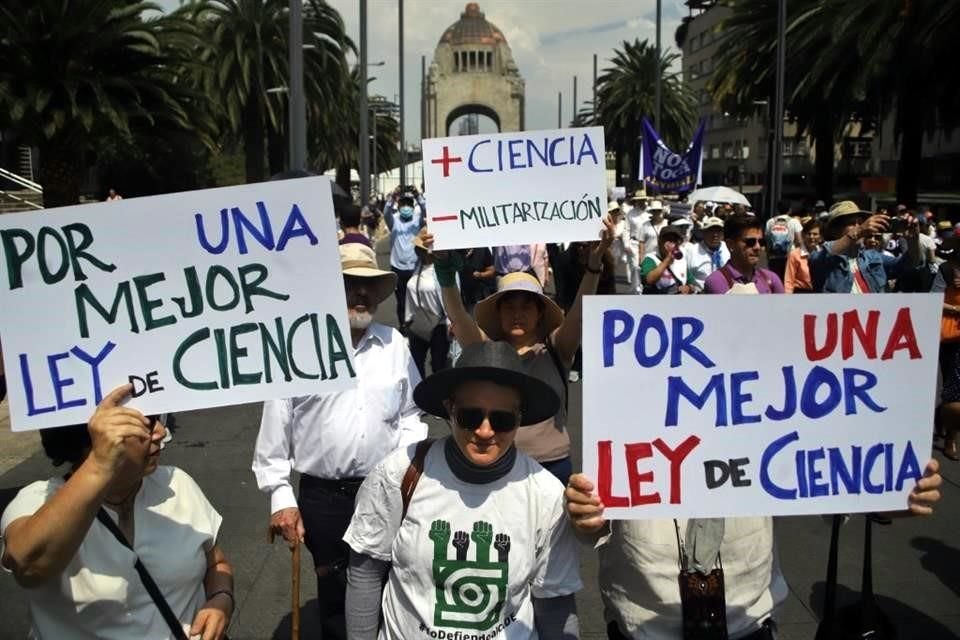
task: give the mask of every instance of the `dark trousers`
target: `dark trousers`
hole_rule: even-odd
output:
[[[435,373],[446,368],[450,345],[447,334],[447,328],[445,323],[441,323],[434,328],[429,341],[423,339],[410,332],[408,336],[411,355],[420,373],[421,379],[426,377],[425,368],[426,358],[429,351],[431,361],[431,372]]]
[[[345,615],[346,572],[350,550],[342,539],[348,527],[354,511],[356,493],[359,489],[362,480],[330,481],[303,475],[300,481],[300,495],[298,503],[305,531],[305,543],[313,558],[317,576],[317,599],[323,640],[346,640]]]
[[[402,270],[392,267],[390,268],[397,276],[397,280],[395,290],[396,306],[398,321],[398,326],[402,327],[405,323],[405,308],[407,283],[414,274],[414,270]]]

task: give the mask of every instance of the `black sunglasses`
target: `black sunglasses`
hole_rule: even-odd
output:
[[[762,242],[763,242],[762,238],[752,237],[747,238],[741,238],[746,247],[752,248],[758,245],[762,247]]]
[[[520,414],[516,412],[504,410],[497,410],[487,411],[481,408],[473,407],[457,407],[454,411],[454,418],[457,425],[462,428],[471,431],[479,428],[485,419],[489,420],[492,430],[496,432],[511,432],[519,426]]]

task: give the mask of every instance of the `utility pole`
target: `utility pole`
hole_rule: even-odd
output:
[[[399,46],[399,117],[400,139],[400,181],[401,185],[407,184],[406,179],[406,174],[407,154],[405,140],[405,124],[404,114],[405,110],[404,89],[404,4],[403,0],[398,0]]]
[[[421,83],[420,118],[421,122],[420,131],[420,138],[421,140],[426,137],[426,68],[425,55],[421,55]]]
[[[575,121],[577,117],[577,76],[573,75],[573,80],[572,109],[571,122]]]
[[[656,5],[656,56],[655,97],[655,125],[662,132],[661,117],[661,86],[662,70],[660,69],[661,53],[661,34],[662,12],[662,0],[657,0]]]
[[[562,123],[562,92],[558,92],[558,121],[557,127],[558,129],[563,128]]]
[[[782,183],[783,149],[784,91],[785,55],[786,0],[778,0],[776,64],[776,79],[773,121],[774,132],[773,153],[769,215],[773,216],[779,213],[778,208],[781,197]]]
[[[306,140],[306,123],[303,68],[303,29],[302,0],[289,0],[289,65],[290,74],[289,83],[289,141],[290,169],[295,170],[306,170],[307,163]]]
[[[598,58],[597,54],[593,54],[593,82],[592,87],[593,103],[592,111],[595,119],[597,115],[597,104],[598,64]]]
[[[359,0],[360,60],[359,59],[360,74],[359,143],[358,149],[359,153],[359,164],[360,200],[361,206],[368,202],[370,193],[369,186],[369,176],[370,172],[369,157],[367,75],[367,0]]]
[[[377,121],[379,113],[376,105],[372,112],[373,117],[372,120],[372,171],[373,169],[372,186],[373,192],[377,194],[379,185],[377,163]]]

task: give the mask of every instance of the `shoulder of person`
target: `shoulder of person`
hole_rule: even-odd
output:
[[[12,522],[21,518],[31,516],[38,510],[64,485],[65,481],[62,477],[57,476],[49,479],[33,482],[21,488],[6,507],[0,516],[0,536],[2,536],[7,526]]]
[[[398,491],[414,457],[419,441],[397,449],[389,454],[377,464],[368,476],[366,482],[377,482],[396,487]],[[431,452],[438,446],[439,440],[432,443]]]

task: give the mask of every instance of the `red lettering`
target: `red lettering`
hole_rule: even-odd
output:
[[[701,439],[695,435],[691,435],[685,440],[675,449],[671,449],[662,439],[658,438],[653,441],[653,446],[657,448],[670,462],[670,504],[681,504],[681,477],[680,472],[682,463],[689,453],[700,443]]]
[[[625,445],[625,452],[631,497],[631,506],[661,503],[660,493],[644,494],[641,488],[642,483],[653,482],[654,473],[651,471],[640,473],[637,468],[637,462],[645,458],[651,457],[653,453],[650,443],[634,443]]]
[[[806,355],[810,361],[817,361],[822,360],[830,356],[836,348],[838,338],[837,321],[836,314],[828,314],[826,319],[827,327],[827,334],[823,347],[818,348],[816,344],[816,331],[817,317],[814,315],[804,315],[804,321],[803,330]]]
[[[626,507],[630,506],[629,498],[622,496],[612,496],[612,441],[598,441],[598,494],[602,503],[606,507]]]
[[[918,359],[922,357],[918,347],[909,308],[906,307],[899,310],[893,327],[889,336],[887,344],[881,357],[882,360],[892,359],[895,352],[904,349],[908,350],[910,359]]]
[[[858,338],[861,348],[868,359],[876,359],[877,355],[876,347],[877,337],[877,330],[880,313],[877,309],[868,312],[867,324],[865,328],[861,325],[859,313],[854,310],[844,312],[842,320],[841,350],[843,359],[847,360],[853,356],[853,339],[855,334]]]

